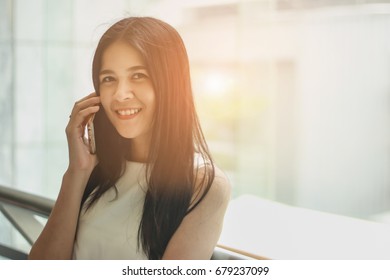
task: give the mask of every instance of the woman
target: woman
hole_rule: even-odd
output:
[[[64,175],[59,195],[45,228],[33,246],[28,256],[33,259],[209,259],[218,240],[222,227],[223,219],[230,196],[230,186],[225,176],[213,164],[196,115],[191,88],[188,59],[184,45],[177,31],[167,24],[154,18],[125,18],[111,26],[102,37],[97,47],[93,62],[93,83],[96,91],[75,103],[66,130],[69,152],[69,166]],[[96,137],[96,154],[91,154],[83,138],[84,128],[89,118],[95,114],[94,121]]]

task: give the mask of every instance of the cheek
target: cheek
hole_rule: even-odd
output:
[[[153,117],[156,113],[156,102],[154,98],[152,98],[148,100],[146,104],[148,109],[149,118],[153,118]]]
[[[154,109],[156,105],[156,97],[154,91],[151,89],[150,89],[146,92],[145,93],[143,102],[148,106],[146,107],[148,107],[154,110]]]
[[[148,100],[149,108],[150,106],[153,110],[154,109],[156,105],[156,101],[154,96],[153,96],[149,98]]]
[[[106,97],[108,96],[103,94],[101,94],[100,97],[101,104],[104,109],[106,112],[106,114],[109,110],[110,106],[110,99]]]

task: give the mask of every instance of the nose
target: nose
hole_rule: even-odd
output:
[[[126,81],[123,81],[118,83],[118,86],[115,92],[115,98],[119,101],[123,101],[128,99],[132,99],[135,97],[133,89],[130,82]]]

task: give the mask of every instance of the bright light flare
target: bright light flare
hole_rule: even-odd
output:
[[[221,97],[228,94],[232,89],[234,84],[233,79],[226,73],[219,72],[215,71],[213,71],[206,74],[202,82],[204,92],[215,97]]]

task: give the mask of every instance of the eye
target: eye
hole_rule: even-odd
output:
[[[136,72],[138,73],[134,73],[132,76],[132,79],[137,80],[144,79],[148,78],[147,74],[140,72]]]
[[[101,83],[107,83],[115,81],[115,78],[111,76],[106,76],[102,78],[100,82]]]

